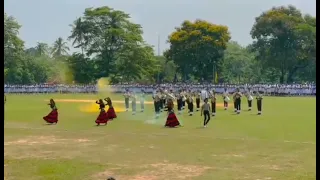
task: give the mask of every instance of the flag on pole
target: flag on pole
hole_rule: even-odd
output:
[[[215,75],[215,82],[217,85],[218,81],[218,74],[216,70]]]

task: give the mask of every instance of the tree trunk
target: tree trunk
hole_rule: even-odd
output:
[[[283,69],[281,69],[280,82],[280,84],[283,84],[284,82],[284,78],[285,74]]]

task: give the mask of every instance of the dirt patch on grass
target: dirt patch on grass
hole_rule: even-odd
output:
[[[111,176],[117,179],[118,180],[152,180],[173,179],[183,179],[201,176],[205,171],[213,168],[200,166],[192,165],[184,165],[173,163],[157,163],[153,164],[150,164],[142,166],[139,173],[130,176],[128,175],[117,174],[115,173],[117,169],[110,169],[106,171],[99,173],[93,176],[97,179],[102,179],[100,180],[106,179]],[[122,170],[128,169],[127,168],[127,167],[123,167]]]
[[[4,142],[5,147],[6,146],[13,145],[43,145],[58,144],[74,143],[86,143],[91,142],[94,140],[84,139],[66,139],[60,138],[53,136],[32,136],[22,139],[20,139],[13,141]]]
[[[259,165],[261,166],[257,166],[257,168],[266,169],[270,170],[279,171],[283,169],[284,168],[282,168],[277,165]]]
[[[56,136],[29,136],[22,139],[20,139],[9,141],[8,140],[4,142],[5,147],[4,152],[4,156],[11,157],[15,159],[38,158],[43,159],[59,159],[57,158],[71,159],[75,157],[83,156],[82,152],[77,150],[80,145],[82,149],[90,148],[92,144],[95,145],[94,140],[87,139],[83,138],[68,139],[60,138]],[[65,152],[61,154],[61,147],[64,147]]]
[[[244,155],[240,154],[219,154],[221,155],[217,154],[213,154],[210,156],[217,157],[224,157],[237,158],[241,158],[246,157]]]

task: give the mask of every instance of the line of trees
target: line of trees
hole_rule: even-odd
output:
[[[170,48],[166,50],[162,56],[155,56],[153,48],[144,41],[142,35],[143,31],[141,26],[130,21],[130,14],[104,6],[97,8],[86,8],[83,15],[72,23],[72,31],[68,39],[79,51],[70,55],[70,51],[66,41],[60,37],[51,45],[39,42],[36,47],[26,49],[23,42],[19,37],[20,24],[11,16],[4,14],[4,67],[5,83],[14,84],[28,84],[52,82],[61,83],[93,83],[101,77],[109,77],[112,82],[133,82],[148,83],[182,81],[228,83],[286,83],[315,81],[316,75],[316,18],[309,15],[303,15],[299,10],[292,6],[275,7],[263,13],[257,17],[250,33],[253,39],[253,43],[246,47],[241,46],[237,42],[231,41],[231,35],[227,26],[215,24],[204,20],[197,20],[193,22],[186,20],[169,35],[168,40]]]

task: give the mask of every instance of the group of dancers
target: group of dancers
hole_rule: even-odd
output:
[[[99,106],[99,109],[100,111],[98,116],[95,122],[97,125],[98,126],[101,124],[107,125],[108,121],[110,121],[116,118],[117,118],[117,116],[113,107],[112,103],[111,98],[107,97],[108,98],[96,100],[96,104],[100,105]],[[50,106],[51,110],[51,112],[46,116],[42,118],[48,123],[51,124],[57,124],[58,122],[58,110],[55,101],[52,99],[51,98],[48,105]],[[106,111],[105,112],[105,107],[108,106],[108,110]]]

